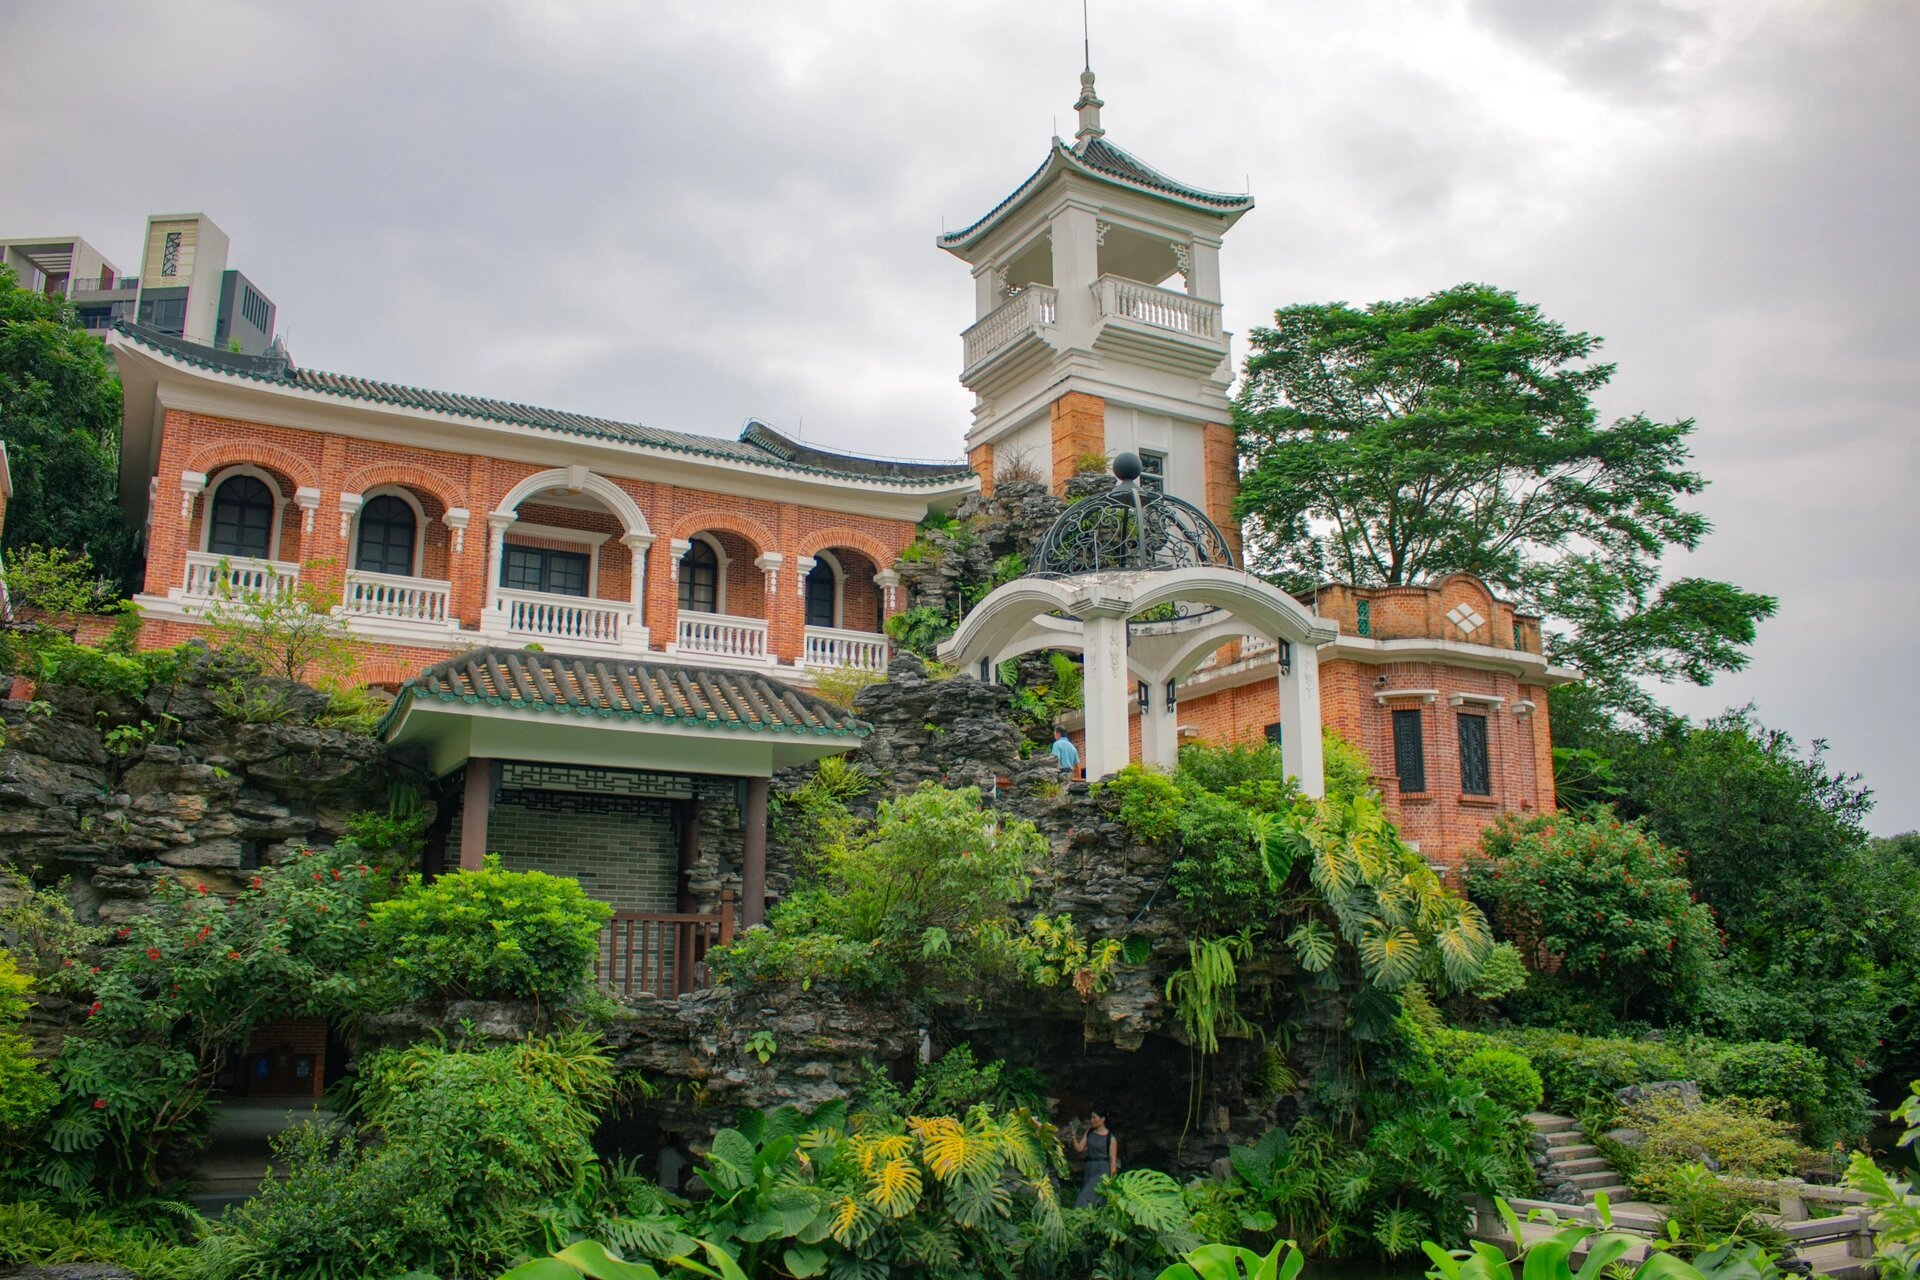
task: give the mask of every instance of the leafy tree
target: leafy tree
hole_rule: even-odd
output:
[[[1687,467],[1691,419],[1662,424],[1639,414],[1602,425],[1590,399],[1612,379],[1614,365],[1590,362],[1600,340],[1566,329],[1508,292],[1470,283],[1427,296],[1355,308],[1342,303],[1297,305],[1279,310],[1272,327],[1257,328],[1236,411],[1244,473],[1236,514],[1246,521],[1257,567],[1294,590],[1333,576],[1363,585],[1399,585],[1470,571],[1566,628],[1550,634],[1555,656],[1582,668],[1617,706],[1645,706],[1635,679],[1710,681],[1716,673],[1744,667],[1757,622],[1774,612],[1775,600],[1722,583],[1688,577],[1660,585],[1660,560],[1667,548],[1694,549],[1710,526],[1683,503],[1706,483]]]
[[[103,573],[124,592],[133,589],[139,565],[134,540],[117,506],[121,395],[116,373],[102,343],[79,326],[70,303],[19,287],[12,269],[0,267],[0,439],[6,443],[15,490],[3,542],[8,556],[33,545],[88,551]]]
[[[210,642],[215,649],[237,654],[263,674],[337,690],[352,680],[357,654],[344,622],[333,611],[333,594],[324,584],[325,561],[309,562],[298,582],[263,588],[248,587],[223,564],[218,593],[205,615]]]
[[[1474,900],[1484,903],[1500,931],[1549,972],[1534,980],[1534,987],[1552,983],[1571,988],[1623,1018],[1677,1012],[1693,1006],[1712,975],[1720,943],[1709,911],[1696,901],[1679,856],[1637,828],[1623,824],[1605,811],[1586,819],[1558,813],[1521,820],[1508,815],[1484,834],[1481,854],[1467,863],[1464,880]]]

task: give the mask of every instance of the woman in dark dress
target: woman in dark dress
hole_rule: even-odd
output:
[[[1078,1131],[1073,1141],[1075,1152],[1086,1156],[1083,1185],[1074,1207],[1084,1207],[1095,1203],[1098,1184],[1102,1178],[1119,1170],[1117,1140],[1108,1130],[1103,1110],[1090,1109],[1086,1128]]]

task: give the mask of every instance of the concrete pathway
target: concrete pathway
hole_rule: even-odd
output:
[[[333,1119],[333,1114],[308,1098],[224,1098],[216,1111],[210,1143],[194,1175],[198,1188],[188,1199],[210,1217],[253,1196],[266,1175],[271,1155],[269,1139],[304,1120],[312,1119],[324,1123]]]

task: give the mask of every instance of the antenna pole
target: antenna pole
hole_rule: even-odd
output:
[[[1090,22],[1088,14],[1088,0],[1083,0],[1083,43],[1084,69],[1091,71],[1090,58]]]

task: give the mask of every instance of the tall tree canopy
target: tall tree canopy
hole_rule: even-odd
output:
[[[1273,327],[1257,328],[1236,410],[1244,474],[1237,513],[1246,523],[1255,567],[1293,590],[1335,577],[1363,585],[1398,585],[1460,571],[1476,573],[1529,609],[1565,624],[1551,633],[1554,656],[1582,668],[1609,704],[1644,708],[1636,677],[1708,683],[1717,672],[1742,668],[1758,621],[1772,614],[1776,601],[1721,582],[1688,577],[1660,584],[1660,558],[1669,547],[1695,548],[1710,526],[1682,503],[1705,484],[1687,465],[1692,420],[1661,424],[1639,414],[1602,425],[1590,398],[1612,378],[1614,366],[1589,360],[1600,340],[1568,331],[1507,291],[1469,283],[1425,297],[1354,308],[1340,303],[1293,306],[1277,311]]]
[[[0,439],[6,442],[15,495],[8,509],[3,547],[10,552],[35,544],[91,554],[94,564],[123,590],[131,588],[137,566],[134,541],[116,504],[121,402],[119,382],[103,343],[80,327],[68,302],[19,287],[12,270],[0,267]]]

